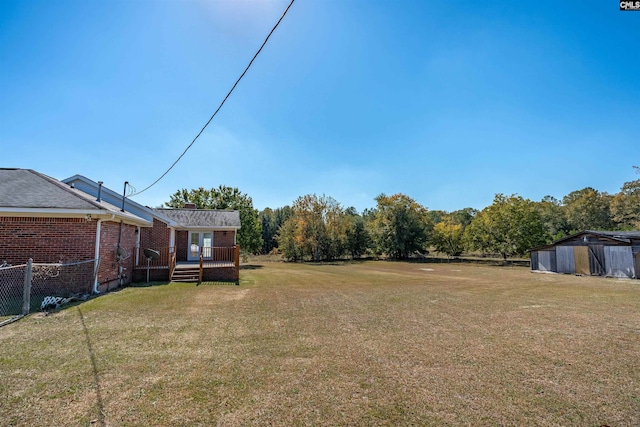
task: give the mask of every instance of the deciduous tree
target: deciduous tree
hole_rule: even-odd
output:
[[[346,249],[352,258],[359,258],[367,252],[370,248],[371,242],[371,238],[368,231],[365,220],[362,216],[358,214],[354,207],[350,207],[345,212],[344,219],[347,225],[346,230]]]
[[[278,244],[278,248],[285,258],[289,260],[296,261],[303,259],[302,244],[302,237],[297,229],[298,224],[294,217],[291,217],[285,221],[280,228],[276,237]]]
[[[448,216],[454,223],[459,224],[463,227],[463,229],[467,227],[471,222],[478,212],[479,210],[469,207],[455,211],[451,212]]]
[[[620,192],[614,196],[611,205],[611,211],[614,219],[618,224],[620,228],[627,229],[640,229],[640,179],[627,182],[623,185]],[[640,168],[634,167],[637,173],[640,173]]]
[[[406,259],[411,254],[417,251],[421,252],[425,250],[429,235],[433,226],[429,219],[427,209],[408,196],[399,193],[389,196],[382,194],[375,198],[377,205],[373,213],[373,219],[370,223],[375,246],[377,252],[398,259]]]
[[[572,232],[577,232],[583,230],[606,230],[614,228],[610,207],[612,196],[606,193],[602,193],[590,187],[571,192],[563,198],[564,209],[569,227]]]
[[[465,230],[465,239],[470,249],[477,250],[487,253],[498,253],[506,260],[509,256],[523,255],[527,249],[537,246],[545,242],[545,233],[542,221],[534,203],[517,195],[505,196],[501,194],[497,194],[494,199],[493,204],[482,210]]]
[[[433,232],[430,240],[436,251],[451,256],[460,256],[464,250],[463,235],[464,229],[462,225],[454,222],[452,218],[446,216],[443,221],[438,223],[434,227]]]
[[[314,194],[299,197],[292,206],[293,215],[282,225],[278,238],[279,246],[284,252],[285,257],[296,260],[307,257],[315,261],[339,257],[344,253],[346,236],[344,222],[342,218],[344,214],[340,205],[335,199],[323,195],[319,197]]]
[[[561,238],[568,235],[571,231],[565,212],[565,208],[559,200],[551,196],[545,196],[540,202],[536,203],[536,206],[544,226],[547,243]]]

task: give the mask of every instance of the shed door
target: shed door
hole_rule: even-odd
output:
[[[607,276],[620,277],[626,277],[631,278],[635,277],[634,258],[633,260],[632,249],[630,246],[605,246],[605,263]]]
[[[538,270],[544,271],[555,272],[555,251],[538,251]]]
[[[603,276],[606,274],[605,260],[604,251],[604,245],[591,245],[588,247],[589,253],[590,274],[594,275]]]
[[[575,273],[575,268],[574,251],[572,246],[556,246],[556,254],[557,272],[571,274]]]
[[[589,251],[587,246],[574,246],[575,273],[585,275],[590,275]]]

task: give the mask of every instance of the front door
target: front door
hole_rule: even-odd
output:
[[[194,261],[199,259],[201,253],[204,260],[212,260],[213,232],[199,231],[189,231],[189,241],[188,260]]]

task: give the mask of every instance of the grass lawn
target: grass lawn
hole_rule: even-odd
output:
[[[241,286],[177,284],[127,288],[46,316],[40,313],[0,328],[0,425],[195,426],[409,425],[602,426],[640,426],[640,281],[632,281],[530,273],[526,268],[507,268],[453,264],[427,264],[366,261],[361,263],[309,264],[264,263],[241,271]]]

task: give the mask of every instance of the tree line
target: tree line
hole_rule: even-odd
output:
[[[291,261],[311,260],[315,261],[370,256],[404,259],[434,251],[454,258],[465,253],[492,254],[505,258],[525,255],[528,249],[548,243],[582,230],[629,230],[640,229],[640,179],[625,182],[618,193],[612,195],[588,187],[574,191],[559,199],[548,196],[537,202],[526,199],[519,195],[496,194],[492,204],[481,210],[466,208],[452,212],[430,210],[405,194],[380,195],[375,198],[376,206],[359,213],[354,207],[345,207],[330,196],[312,194],[299,197],[289,206],[259,211],[254,209],[251,197],[234,188],[223,186],[210,189],[179,190],[171,196],[167,207],[183,207],[185,203],[195,203],[198,208],[239,210],[242,226],[238,234],[238,243],[244,251],[256,254],[279,253]]]

